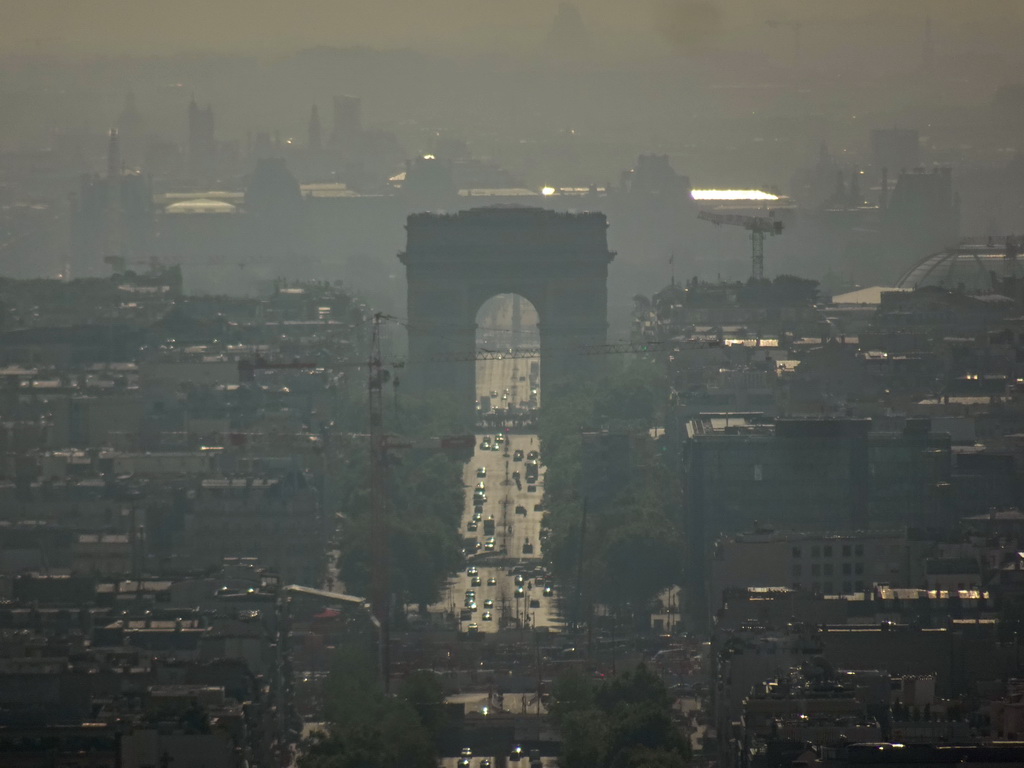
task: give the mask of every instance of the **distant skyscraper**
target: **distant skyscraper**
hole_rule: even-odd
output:
[[[124,165],[130,168],[136,168],[142,165],[143,157],[145,151],[144,142],[145,127],[143,118],[136,105],[134,94],[130,92],[125,96],[125,103],[116,123],[122,158]]]
[[[115,128],[110,130],[108,144],[107,173],[107,177],[111,179],[120,177],[122,173],[122,158],[118,130]]]
[[[119,132],[116,128],[109,132],[106,175],[88,174],[82,176],[78,193],[71,200],[71,258],[74,275],[91,276],[102,274],[106,269],[103,264],[125,263],[150,257],[153,228],[152,192],[148,178],[139,173],[128,173],[123,169],[122,150]]]
[[[215,174],[216,146],[214,135],[214,118],[212,110],[212,106],[208,105],[204,108],[200,108],[193,96],[189,106],[189,133],[188,140],[189,174],[194,177],[208,177]]]
[[[322,128],[317,105],[313,104],[308,125],[308,148],[313,151],[319,151],[322,147]]]
[[[922,67],[926,75],[932,71],[934,60],[934,48],[932,36],[932,26],[931,17],[926,17],[922,56]]]
[[[361,99],[353,96],[334,96],[334,112],[333,129],[329,144],[347,154],[352,153],[356,147],[362,135],[361,112]]]
[[[546,46],[549,52],[560,55],[577,53],[586,48],[589,41],[587,31],[579,11],[573,3],[567,2],[561,2],[548,34],[546,41]]]

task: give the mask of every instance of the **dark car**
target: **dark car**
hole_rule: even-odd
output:
[[[512,456],[514,462],[518,462],[522,461],[524,457],[524,453],[522,449],[516,449],[513,453],[513,458]]]

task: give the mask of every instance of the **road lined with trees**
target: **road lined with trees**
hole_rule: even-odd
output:
[[[566,611],[573,623],[585,623],[594,604],[605,605],[611,613],[645,623],[649,606],[660,592],[678,582],[681,576],[682,532],[677,518],[678,481],[664,459],[660,444],[652,439],[632,440],[625,484],[612,490],[613,498],[593,499],[584,509],[589,490],[583,477],[582,432],[605,428],[643,434],[664,419],[654,404],[666,401],[658,394],[665,385],[661,370],[651,361],[637,359],[603,379],[579,386],[565,397],[545,402],[539,417],[540,439],[548,469],[545,488],[545,527],[550,531],[545,555],[558,580],[568,592]]]

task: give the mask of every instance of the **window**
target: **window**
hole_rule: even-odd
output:
[[[827,594],[832,594],[834,591],[832,582],[825,582],[824,587],[824,592]]]
[[[816,593],[820,593],[821,591],[821,586],[820,582],[813,582],[811,586],[812,591]]]
[[[824,566],[824,575],[829,576],[833,575],[833,565],[830,563],[826,563]]]
[[[856,544],[854,548],[854,552],[857,557],[862,557],[864,553],[864,549],[862,544]]]
[[[857,575],[862,575],[864,572],[864,564],[859,562],[854,564],[854,573]]]
[[[842,557],[851,557],[851,546],[847,544],[848,545],[843,545],[842,550]]]
[[[816,558],[820,557],[820,546],[812,546],[811,551],[811,557]]]
[[[842,571],[843,575],[851,575],[853,569],[851,563],[842,563]]]
[[[799,578],[801,575],[801,567],[798,563],[792,566],[792,576],[795,578]]]
[[[826,545],[824,548],[824,556],[827,557],[832,557],[833,553],[833,549],[831,545]]]
[[[855,582],[855,586],[856,590],[861,591],[865,590],[864,589],[864,582],[860,580],[859,580]]]
[[[760,464],[754,464],[753,469],[754,481],[759,481],[763,480],[763,466]]]
[[[843,594],[850,594],[853,590],[851,582],[847,581],[843,583]]]
[[[811,576],[821,576],[821,567],[819,563],[814,563],[811,567]]]
[[[792,547],[792,557],[796,559],[801,558],[802,554],[800,547]]]

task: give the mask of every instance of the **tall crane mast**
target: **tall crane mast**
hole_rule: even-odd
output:
[[[385,690],[389,690],[390,676],[390,580],[388,536],[388,502],[387,473],[389,437],[384,430],[383,417],[383,387],[390,379],[390,371],[384,367],[381,354],[380,333],[382,321],[390,318],[380,312],[373,316],[373,329],[368,366],[368,390],[370,457],[370,493],[371,515],[370,523],[371,573],[370,595],[372,611],[380,626],[380,654],[381,674]]]
[[[698,218],[712,223],[718,226],[723,225],[741,226],[751,232],[752,252],[752,279],[758,281],[764,279],[764,241],[765,235],[781,235],[783,228],[783,222],[774,218],[774,211],[769,211],[767,216],[751,216],[736,214],[726,214],[703,210],[698,212]]]

